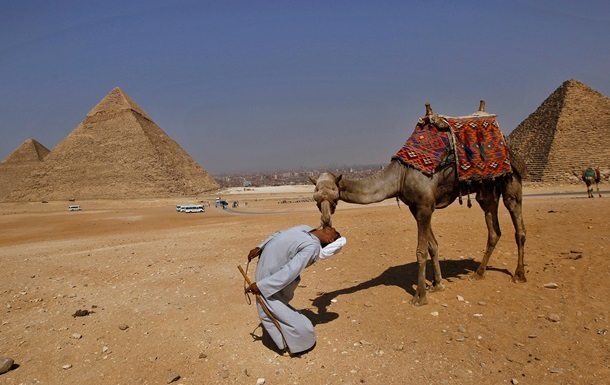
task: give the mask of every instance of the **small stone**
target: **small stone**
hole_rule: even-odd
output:
[[[550,368],[549,371],[550,373],[557,374],[561,374],[563,373],[563,369],[561,368]]]
[[[71,315],[74,317],[81,317],[89,315],[91,312],[89,310],[83,309],[85,310],[79,309],[73,314]]]
[[[65,364],[67,365],[63,365],[62,368],[65,370],[72,368],[72,364]]]
[[[124,324],[120,324],[119,323],[118,328],[123,331],[128,329],[129,327],[128,325]]]
[[[553,313],[549,313],[547,316],[547,319],[550,321],[555,322],[559,322],[560,320],[560,316],[557,314]]]
[[[2,374],[9,371],[13,365],[14,364],[14,360],[10,358],[1,357],[0,355],[0,374]]]
[[[207,354],[203,353],[200,353],[199,356],[200,359],[204,359],[208,357]]]
[[[366,307],[371,307],[373,306],[371,302],[365,302],[364,305]]]
[[[558,284],[554,282],[550,282],[545,284],[544,283],[544,288],[554,289],[558,288]]]
[[[531,335],[528,335],[528,338],[532,339],[537,338],[537,335],[533,334],[529,334]]]
[[[456,296],[456,297],[458,301],[464,301],[464,297],[463,297],[459,295]]]
[[[439,316],[439,312],[438,311],[435,311],[430,313],[432,316],[438,317]]]
[[[481,306],[486,306],[486,302],[484,301],[478,301],[477,304]]]
[[[513,378],[512,380],[511,378],[511,384],[516,385],[520,384],[519,383],[518,380]]]
[[[180,374],[174,371],[169,371],[168,374],[166,383],[168,384],[176,381],[181,378]]]
[[[81,339],[83,337],[82,334],[78,333],[73,333],[72,336],[72,338],[77,339]]]
[[[110,348],[108,346],[104,346],[102,349],[102,352],[105,353],[110,353]]]
[[[259,385],[264,385],[265,383],[265,379],[263,378],[258,378],[256,384]]]

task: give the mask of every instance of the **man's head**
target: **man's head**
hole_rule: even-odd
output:
[[[340,233],[333,227],[327,227],[321,228],[311,231],[311,234],[315,235],[319,239],[322,246],[323,247],[333,242],[341,237]]]

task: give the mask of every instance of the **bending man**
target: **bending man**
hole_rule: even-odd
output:
[[[256,281],[247,288],[247,292],[261,295],[262,299],[273,316],[277,321],[281,330],[276,327],[270,318],[257,302],[258,314],[262,324],[280,350],[287,349],[293,355],[302,353],[314,347],[316,340],[313,325],[309,319],[294,308],[289,304],[300,281],[300,275],[303,270],[318,260],[327,258],[338,252],[345,245],[346,241],[334,228],[328,227],[321,229],[314,229],[307,224],[276,232],[255,248],[251,250],[248,256],[250,260],[260,255],[256,270]],[[288,346],[284,346],[284,340]]]

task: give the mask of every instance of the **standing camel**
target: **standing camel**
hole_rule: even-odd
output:
[[[601,193],[600,193],[598,185],[601,179],[600,174],[599,168],[595,168],[589,167],[583,172],[582,179],[585,183],[587,187],[588,198],[594,198],[593,189],[593,184],[594,182],[599,196],[601,199]]]
[[[438,256],[438,244],[431,227],[431,218],[434,211],[449,206],[459,196],[461,201],[461,193],[476,193],[476,199],[485,214],[485,219],[488,230],[487,246],[482,260],[473,277],[483,278],[491,255],[501,235],[498,217],[498,207],[500,196],[509,212],[515,229],[515,236],[518,252],[518,261],[516,270],[512,278],[513,282],[526,282],[524,266],[524,248],[526,232],[522,216],[522,188],[521,177],[525,169],[517,170],[513,159],[507,166],[512,172],[501,178],[485,179],[466,185],[460,182],[457,172],[458,167],[456,155],[450,145],[446,152],[454,155],[453,159],[438,166],[430,176],[421,171],[405,164],[395,157],[383,170],[365,179],[351,180],[329,173],[322,173],[317,180],[309,178],[315,185],[314,198],[321,213],[321,226],[330,226],[332,216],[339,200],[357,204],[367,204],[379,202],[389,198],[399,199],[408,206],[417,223],[418,236],[416,254],[418,265],[418,279],[416,291],[410,303],[417,306],[427,304],[425,272],[428,253],[433,263],[434,275],[431,291],[440,291],[444,289]],[[420,124],[430,125],[453,132],[449,127],[444,116],[433,114],[430,104],[426,104],[426,117],[420,120]],[[494,116],[484,112],[484,104],[482,100],[478,112],[470,116]]]

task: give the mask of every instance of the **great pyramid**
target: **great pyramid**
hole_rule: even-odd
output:
[[[214,179],[191,158],[182,148],[154,123],[148,115],[127,95],[118,87],[113,90],[87,114],[84,120],[46,156],[40,166],[20,189],[11,193],[8,200],[21,201],[82,199],[115,199],[149,197],[166,197],[195,195],[220,188]]]
[[[521,156],[528,167],[528,181],[558,183],[576,181],[585,169],[590,166],[599,167],[603,171],[610,169],[610,99],[586,85],[576,80],[568,80],[558,88],[526,119],[508,136],[508,142],[514,152]]]
[[[31,172],[35,170],[50,151],[46,147],[35,140],[30,138],[25,141],[4,160],[0,164],[0,200],[5,200],[14,190],[18,189],[22,182],[28,179]]]

